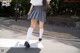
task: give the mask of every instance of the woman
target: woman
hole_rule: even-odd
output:
[[[36,26],[38,20],[39,22],[39,30],[40,28],[39,33],[39,41],[42,41],[42,37],[44,29],[44,23],[46,20],[46,12],[44,11],[42,5],[43,7],[43,0],[32,0],[30,1],[31,5],[30,9],[28,13],[28,19],[31,19],[31,24],[29,28],[28,29],[27,34],[27,38],[25,39],[27,39],[25,43],[26,48],[27,47],[30,47],[29,43],[28,43],[31,37],[32,33]],[[48,4],[50,3],[50,0],[47,0]]]

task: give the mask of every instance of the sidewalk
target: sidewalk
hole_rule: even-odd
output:
[[[46,24],[45,26],[45,30],[42,43],[44,47],[44,48],[41,49],[37,48],[31,48],[27,50],[25,50],[22,48],[1,48],[0,46],[0,49],[4,49],[4,53],[13,53],[12,51],[14,51],[14,53],[26,53],[26,52],[31,53],[33,52],[31,51],[35,51],[33,53],[80,53],[80,30],[72,29],[67,28],[57,27],[53,25]],[[15,21],[10,19],[0,18],[0,38],[15,39],[25,39],[26,35],[26,32],[30,24],[30,22],[28,21],[18,20],[16,23]],[[33,33],[32,40],[37,40],[39,35],[38,34],[38,29],[39,31],[38,27],[38,25],[36,30],[35,28],[35,31]]]

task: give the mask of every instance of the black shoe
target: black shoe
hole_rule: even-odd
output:
[[[30,44],[26,41],[24,44],[24,45],[26,48],[30,48]]]
[[[42,38],[39,38],[39,41],[42,41]]]

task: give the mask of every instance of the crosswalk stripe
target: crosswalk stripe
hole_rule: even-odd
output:
[[[22,47],[24,48],[25,47],[24,44],[26,40],[18,39],[8,39],[0,38],[0,47],[16,47],[14,48],[19,47],[19,48]],[[43,46],[41,42],[38,42],[38,40],[31,40],[29,41],[31,48],[43,48]]]

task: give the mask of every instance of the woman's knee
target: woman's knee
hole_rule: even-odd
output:
[[[36,27],[37,21],[36,19],[32,19],[31,22],[31,27],[34,28]]]

